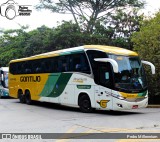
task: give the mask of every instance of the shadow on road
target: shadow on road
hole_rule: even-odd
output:
[[[44,108],[57,110],[64,111],[68,111],[82,113],[84,112],[81,112],[79,108],[78,108],[67,106],[62,105],[53,103],[43,102],[33,101],[32,105],[35,106],[42,107]],[[145,114],[142,112],[138,112],[130,110],[125,111],[124,109],[124,111],[120,111],[106,110],[95,110],[91,113],[89,114],[95,114],[110,115],[115,116],[126,115],[130,115],[141,114]],[[19,101],[18,99],[16,103],[22,104]],[[26,104],[23,104],[21,105],[24,105]]]

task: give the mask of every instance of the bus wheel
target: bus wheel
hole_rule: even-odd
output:
[[[32,101],[31,99],[30,92],[28,90],[25,95],[25,98],[26,104],[31,105]]]
[[[25,103],[25,98],[21,91],[19,91],[18,94],[18,96],[20,103]]]
[[[79,98],[79,102],[80,110],[85,113],[92,112],[93,109],[92,109],[90,100],[88,96],[86,95],[84,95]]]

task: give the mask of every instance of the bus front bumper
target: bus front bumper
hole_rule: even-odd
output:
[[[137,101],[132,102],[124,100],[116,99],[118,98],[113,98],[113,110],[129,110],[134,109],[143,108],[147,107],[148,103],[148,97],[144,98],[143,100],[139,101],[135,102]]]

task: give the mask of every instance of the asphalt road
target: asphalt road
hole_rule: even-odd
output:
[[[95,133],[160,133],[160,108],[148,108],[135,110],[125,111],[117,112],[119,111],[95,111],[92,113],[83,113],[77,108],[67,107],[55,104],[35,102],[33,105],[22,104],[16,99],[8,99],[2,98],[4,99],[0,99],[0,133],[61,133],[64,135],[67,133],[80,133],[84,134]],[[139,141],[138,139],[116,139],[112,140],[100,139],[93,140],[91,135],[89,139],[80,139],[77,141],[107,141],[126,142]],[[71,142],[77,140],[73,139],[57,139],[53,140],[41,140],[44,141]],[[145,140],[141,139],[140,141],[156,141],[160,141],[160,140],[149,140],[151,139]],[[83,137],[81,134],[79,138]]]

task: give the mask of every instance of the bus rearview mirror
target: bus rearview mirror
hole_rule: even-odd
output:
[[[148,65],[152,68],[151,69],[152,74],[155,74],[155,66],[150,62],[141,60],[143,61],[140,61],[144,64]]]
[[[114,59],[106,58],[96,58],[93,60],[100,62],[107,62],[111,63],[112,67],[113,67],[113,71],[116,73],[118,73],[118,64]]]

